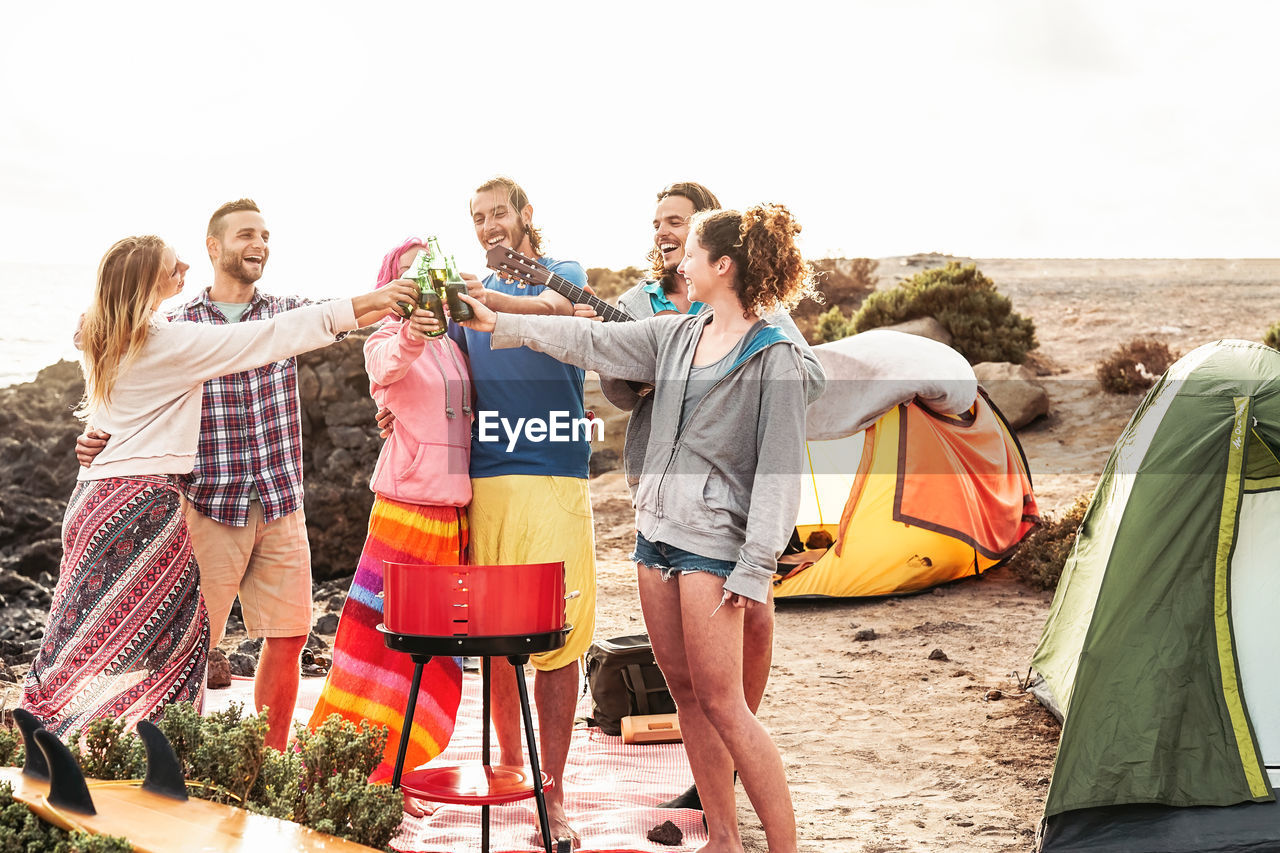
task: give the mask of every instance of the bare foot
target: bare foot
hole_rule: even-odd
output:
[[[575,850],[583,844],[578,832],[571,827],[563,810],[563,806],[548,803],[548,816],[554,850],[556,846],[555,842],[564,839],[570,839]],[[543,846],[540,831],[535,836],[534,843],[540,847]]]
[[[428,804],[424,801],[415,798],[404,792],[403,797],[403,808],[405,813],[410,816],[416,818],[420,818],[429,816],[434,813],[436,807]]]

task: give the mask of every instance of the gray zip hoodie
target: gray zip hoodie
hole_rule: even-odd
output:
[[[652,419],[652,396],[650,387],[643,396],[640,388],[647,388],[622,380],[600,375],[601,389],[606,399],[621,410],[632,412],[627,423],[623,456],[623,469],[634,504],[648,443]],[[822,392],[825,380],[822,366],[787,311],[780,309],[763,317],[765,321],[777,327],[798,347],[805,371],[814,384],[818,394]],[[617,300],[618,306],[637,320],[645,319],[655,316],[648,292],[642,288],[653,281],[645,279],[624,293]]]
[[[702,556],[736,562],[724,589],[759,602],[766,602],[777,559],[791,536],[798,510],[805,449],[805,408],[821,394],[823,382],[813,380],[803,367],[797,347],[774,326],[765,325],[726,376],[714,384],[689,416],[683,431],[678,431],[685,386],[701,331],[714,315],[710,311],[697,315],[667,315],[632,323],[598,323],[571,317],[499,314],[490,345],[497,349],[525,345],[559,359],[615,378],[654,384],[653,419],[636,499],[636,527],[648,540],[672,545]]]

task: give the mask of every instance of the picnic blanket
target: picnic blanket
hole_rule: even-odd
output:
[[[681,853],[696,850],[708,841],[700,810],[658,809],[656,805],[685,790],[693,782],[682,743],[625,745],[620,736],[610,736],[580,722],[574,732],[566,772],[566,810],[584,842],[579,853],[619,853],[623,851]],[[480,807],[440,804],[435,814],[422,819],[406,818],[391,846],[404,853],[452,853],[479,849],[481,829]],[[468,672],[464,678],[463,695],[453,736],[446,750],[427,766],[481,761],[481,681],[477,673]],[[532,798],[490,809],[490,840],[493,853],[542,850],[538,843],[536,800]],[[681,845],[673,847],[647,841],[646,832],[669,819],[685,834]],[[590,714],[590,696],[585,694],[577,712],[580,718]],[[492,760],[497,761],[496,736],[493,740]],[[529,677],[529,692],[532,700],[533,684]]]

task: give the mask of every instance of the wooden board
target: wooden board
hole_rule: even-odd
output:
[[[624,743],[630,744],[682,742],[682,737],[678,715],[672,714],[636,715],[623,717],[621,721],[621,730]]]

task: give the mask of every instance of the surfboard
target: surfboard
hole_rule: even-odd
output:
[[[0,767],[0,782],[10,783],[15,798],[43,820],[60,828],[127,838],[137,853],[256,853],[267,851],[289,853],[377,853],[375,849],[286,821],[231,806],[187,797],[171,748],[158,729],[145,721],[137,726],[148,752],[148,773],[145,781],[113,781],[84,778],[69,751],[57,738],[39,727],[38,721],[20,709],[15,713],[26,744],[28,761],[24,768]],[[163,749],[167,756],[155,754]]]

